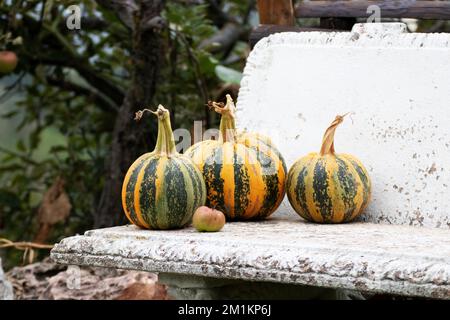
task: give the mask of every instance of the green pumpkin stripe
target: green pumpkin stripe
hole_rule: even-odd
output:
[[[140,186],[136,186],[139,188],[139,202],[142,219],[150,226],[158,226],[156,203],[156,171],[160,162],[161,158],[157,157],[147,162],[145,167],[140,170],[144,170],[144,174],[142,182]]]
[[[263,204],[261,209],[258,214],[258,218],[262,218],[266,217],[272,213],[275,205],[277,204],[279,189],[278,167],[274,164],[278,163],[279,159],[275,159],[257,148],[251,146],[251,148],[256,154],[258,161],[261,165],[263,173],[263,179],[265,186],[265,194]]]
[[[222,211],[226,209],[219,205],[224,203],[224,182],[220,175],[222,168],[223,158],[222,149],[219,145],[211,153],[209,157],[205,159],[202,173],[203,175],[206,187],[207,193],[206,205],[210,207],[217,207],[217,209]]]
[[[336,154],[336,161],[338,165],[338,169],[334,178],[337,181],[333,184],[340,187],[340,192],[336,194],[338,194],[339,197],[343,202],[345,206],[344,221],[349,221],[357,208],[354,199],[357,194],[357,182],[355,178],[351,173],[350,169],[344,161]]]
[[[280,163],[281,162],[282,165],[285,173],[287,172],[287,168],[286,163],[282,155],[278,149],[272,145],[265,144],[271,149],[271,151],[279,158],[277,159]],[[265,143],[263,142],[262,142],[263,144]]]
[[[149,160],[151,158],[141,158],[141,159],[138,165],[136,166],[131,174],[129,181],[126,187],[126,200],[125,204],[127,209],[130,214],[130,218],[134,224],[139,225],[137,226],[142,226],[137,217],[137,214],[135,209],[134,194],[136,187],[137,178],[139,174],[139,173],[144,167]]]
[[[313,183],[313,198],[317,208],[324,221],[328,221],[331,220],[333,211],[333,205],[331,199],[328,194],[328,190],[329,186],[328,181],[329,178],[327,174],[326,167],[326,161],[323,159],[319,159],[316,163],[314,167],[313,176],[314,174]]]
[[[186,193],[186,209],[185,207],[186,212],[192,212],[195,210],[196,200],[198,197],[198,186],[196,189],[195,186],[196,186],[195,177],[191,176],[189,170],[184,163],[183,159],[177,158],[171,159],[178,167],[182,175]],[[191,217],[185,215],[181,221],[181,225],[184,225],[188,223]]]
[[[161,229],[166,229],[173,225],[182,226],[187,212],[193,212],[192,208],[186,209],[188,208],[187,187],[182,168],[172,159],[168,159],[164,171],[162,187],[164,191],[157,200],[158,218]]]
[[[260,153],[264,155],[270,159],[272,161],[264,162],[266,159],[258,157],[258,160],[263,167],[269,165],[269,167],[273,163],[280,163],[280,161],[282,166],[283,166],[284,172],[287,172],[287,169],[285,161],[283,157],[279,151],[276,147],[263,141],[264,140],[255,139],[259,143],[256,145],[251,145],[247,147],[253,150],[255,150],[258,154]]]
[[[233,158],[234,182],[235,187],[234,192],[234,219],[238,219],[244,215],[249,205],[249,201],[248,196],[250,186],[249,175],[247,171],[247,167],[243,159],[238,154],[235,148]]]
[[[200,206],[205,202],[205,196],[206,192],[204,184],[203,179],[200,172],[190,163],[188,159],[178,158],[177,162],[181,169],[183,173],[187,192],[188,195],[192,194],[194,199],[188,199],[188,212],[193,212]],[[186,215],[182,222],[183,226],[184,225],[190,222],[191,218],[189,215]]]
[[[366,170],[353,159],[352,158],[345,155],[341,155],[341,157],[345,159],[352,164],[353,167],[358,174],[359,177],[363,185],[363,202],[360,209],[364,209],[367,205],[370,199],[370,194],[371,190],[370,181],[366,173]]]
[[[288,194],[288,200],[295,203],[297,208],[300,210],[301,216],[309,220],[313,220],[309,212],[306,199],[306,178],[310,172],[309,173],[309,168],[311,163],[311,159],[302,167],[297,165],[295,171],[299,171],[297,170],[300,169],[299,173],[295,175],[295,180],[296,182],[294,190],[294,198],[289,191]],[[289,181],[292,181],[293,175],[290,174]],[[295,182],[289,182],[288,185],[291,183]],[[294,174],[294,170],[291,172]]]

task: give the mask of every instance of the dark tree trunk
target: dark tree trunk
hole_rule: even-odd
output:
[[[132,55],[133,67],[132,82],[118,113],[113,130],[111,151],[109,156],[106,160],[105,175],[105,183],[94,220],[94,228],[106,227],[121,224],[125,221],[121,203],[121,189],[125,173],[134,160],[141,154],[151,151],[156,137],[156,122],[152,123],[147,121],[136,123],[133,119],[136,111],[145,107],[151,107],[155,91],[159,68],[159,58],[161,54],[161,39],[157,22],[164,2],[160,0],[151,1],[141,0],[136,2],[138,9],[134,13],[132,33],[133,50]]]

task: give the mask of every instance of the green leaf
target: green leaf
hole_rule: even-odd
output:
[[[17,208],[19,208],[20,204],[20,200],[18,196],[15,194],[7,190],[1,189],[0,190],[0,204],[2,204],[2,206],[7,206]]]
[[[67,147],[60,145],[56,145],[51,147],[49,153],[56,153],[63,152],[67,152]]]
[[[6,173],[6,172],[10,173],[14,171],[23,171],[25,169],[23,165],[16,163],[8,165],[0,166],[0,173]]]
[[[41,64],[38,64],[35,69],[35,74],[38,79],[42,82],[46,84],[47,83],[46,78],[46,73],[45,66]]]
[[[16,146],[17,150],[22,151],[20,152],[24,152],[26,151],[26,147],[23,140],[18,140]]]
[[[218,64],[218,60],[205,51],[202,51],[198,52],[197,57],[199,64],[201,72],[213,75]]]
[[[1,115],[1,117],[6,119],[11,118],[18,114],[20,112],[17,110],[14,110],[10,111],[6,113]]]
[[[224,82],[228,83],[237,84],[239,85],[242,78],[242,73],[230,68],[221,65],[217,65],[215,69],[215,72],[218,78]]]
[[[54,2],[53,0],[47,0],[45,3],[44,12],[43,16],[45,17],[43,18],[50,18],[51,12]]]

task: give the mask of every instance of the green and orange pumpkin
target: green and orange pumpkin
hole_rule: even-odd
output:
[[[189,224],[196,209],[205,203],[206,191],[204,182],[201,173],[189,158],[176,152],[173,133],[171,128],[169,111],[160,105],[156,112],[150,111],[158,116],[158,135],[155,150],[140,157],[131,165],[124,179],[122,190],[122,203],[125,214],[130,222],[142,228],[155,229],[172,229],[181,228]],[[143,115],[141,111],[139,117]]]
[[[284,159],[268,137],[254,133],[237,134],[235,126],[235,111],[234,102],[229,94],[225,105],[213,102],[211,105],[215,111],[221,114],[220,130],[219,139],[202,141],[190,147],[185,154],[191,158],[201,171],[206,184],[207,194],[206,205],[219,210],[225,214],[228,220],[238,220],[261,219],[266,218],[278,208],[285,194],[285,182],[287,170]]]
[[[302,217],[307,220],[319,223],[339,223],[352,221],[362,213],[369,203],[371,196],[371,182],[368,172],[360,161],[354,156],[347,154],[336,154],[334,147],[334,136],[336,128],[343,120],[343,116],[337,116],[325,132],[320,153],[311,153],[297,160],[289,170],[287,181],[287,193],[289,202],[297,213]]]

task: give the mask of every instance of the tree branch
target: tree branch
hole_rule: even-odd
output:
[[[219,0],[207,0],[208,6],[209,15],[211,16],[213,22],[218,28],[222,28],[225,24],[232,21],[237,22],[221,9],[221,1]]]
[[[7,98],[8,96],[8,95],[12,93],[16,87],[16,86],[21,84],[22,80],[26,74],[26,72],[22,72],[18,78],[10,85],[6,86],[4,90],[5,90],[3,94],[0,95],[0,102],[2,102],[2,100]]]
[[[92,86],[97,89],[104,94],[112,99],[116,105],[121,105],[124,99],[125,95],[122,89],[119,88],[112,83],[107,79],[103,78],[99,73],[94,70],[88,65],[84,64],[79,61],[74,61],[72,67],[77,70],[80,75]]]
[[[429,28],[424,31],[427,33],[432,33],[441,32],[444,30],[447,23],[447,21],[443,20],[439,20],[435,22],[434,23],[430,28]]]
[[[199,46],[200,49],[204,49],[212,53],[227,52],[231,49],[238,40],[247,32],[249,32],[249,28],[233,23],[227,23],[215,34],[211,37],[203,41]]]
[[[113,11],[119,18],[126,27],[133,29],[134,27],[134,13],[138,10],[138,6],[134,0],[96,0],[96,2],[105,8]]]
[[[141,30],[143,31],[147,31],[153,29],[158,30],[158,31],[163,29],[166,25],[166,21],[161,17],[159,15],[148,20],[142,20],[141,23]]]
[[[20,159],[25,162],[32,165],[38,165],[39,163],[34,160],[30,158],[25,155],[19,153],[12,150],[10,150],[1,146],[0,147],[0,152],[13,156]]]
[[[55,50],[62,49],[71,55],[67,58],[64,58],[62,54],[55,55],[63,58],[49,58],[49,54],[46,50],[45,55],[36,55],[35,53],[24,50],[24,54],[30,59],[32,63],[39,64],[39,63],[72,68],[76,70],[90,85],[106,96],[112,99],[117,106],[122,104],[125,94],[122,90],[109,80],[105,78],[96,70],[85,59],[79,55],[73,47],[56,28],[45,24],[43,26],[50,35],[52,40],[56,40],[58,42],[42,43],[43,46],[56,47]],[[38,23],[29,15],[24,15],[24,19],[30,26],[32,30],[34,25]]]
[[[65,81],[51,76],[47,76],[46,79],[48,84],[58,87],[65,90],[70,91],[77,94],[85,96],[92,102],[99,106],[103,110],[108,112],[112,111],[117,112],[119,107],[101,95],[86,88],[76,84],[69,81]]]
[[[201,71],[200,72],[200,67],[198,59],[192,51],[191,47],[185,36],[181,33],[177,31],[176,32],[176,33],[184,45],[190,62],[193,68],[197,79],[196,84],[201,94],[202,98],[205,103],[209,100],[209,96],[207,87],[206,82]]]
[[[248,4],[247,8],[245,12],[242,20],[242,24],[244,25],[248,24],[248,21],[250,17],[250,15],[253,9],[255,8],[256,2],[255,0],[250,0]]]
[[[82,17],[81,21],[81,25],[83,30],[98,30],[107,28],[109,25],[105,20],[95,17]],[[66,28],[66,26],[64,23],[64,28]]]
[[[30,59],[32,63],[37,64],[41,64],[65,67],[72,68],[76,70],[89,84],[100,92],[104,95],[108,97],[118,106],[122,104],[124,97],[123,91],[116,86],[107,79],[103,78],[98,71],[94,70],[91,66],[81,61],[69,59],[64,59],[50,58],[46,56],[33,56],[29,53],[26,53]]]

